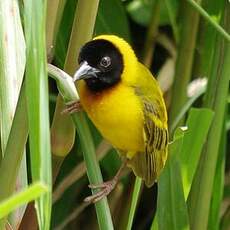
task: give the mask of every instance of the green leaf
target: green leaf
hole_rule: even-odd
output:
[[[206,140],[207,135],[214,113],[209,109],[190,109],[189,116],[187,120],[186,125],[188,128],[187,132],[185,133],[182,148],[178,160],[179,158],[181,169],[182,179],[184,191],[185,199],[187,199],[191,186],[194,175],[198,164],[202,148]]]
[[[220,213],[222,202],[224,190],[225,170],[225,164],[227,137],[227,133],[225,129],[223,129],[222,134],[221,142],[219,148],[219,153],[216,168],[213,187],[212,192],[212,197],[209,215],[208,229],[211,230],[215,230],[219,229],[220,223]]]
[[[95,33],[96,35],[103,34],[114,34],[122,37],[125,39],[130,41],[130,34],[127,17],[125,13],[125,10],[123,5],[120,0],[109,0],[111,1],[105,0],[101,0],[99,6],[98,13],[96,21],[95,29]]]
[[[23,83],[17,105],[11,129],[6,147],[5,152],[5,156],[1,162],[0,167],[0,176],[1,174],[0,181],[0,200],[6,199],[8,197],[14,192],[15,187],[21,161],[23,156],[24,150],[26,144],[28,133],[28,122],[26,106],[25,84]],[[4,220],[0,220],[0,230],[2,225],[4,225]]]
[[[190,222],[192,229],[201,230],[206,229],[208,225],[208,221],[212,191],[219,151],[219,148],[221,137],[225,114],[225,111],[229,88],[229,73],[230,51],[230,43],[221,37],[219,35],[217,41],[215,48],[214,60],[212,64],[211,75],[210,74],[207,88],[204,102],[204,106],[215,111],[212,124],[209,131],[206,142],[203,148],[196,174],[194,178],[188,202],[189,213],[190,217]],[[230,32],[230,4],[225,0],[225,11],[222,20],[227,31]]]
[[[31,201],[36,199],[46,192],[48,192],[48,188],[45,184],[38,182],[29,186],[29,187],[15,195],[5,200],[0,203],[0,219],[5,216],[9,214],[12,211],[21,205],[25,204]]]
[[[170,133],[173,133],[174,129],[176,128],[180,121],[185,115],[195,101],[204,93],[205,93],[206,89],[206,84],[202,85],[204,86],[200,86],[200,87],[194,94],[194,95],[187,99],[187,100],[180,110],[179,112],[173,121],[170,127]]]
[[[179,127],[174,135],[173,143],[169,145],[169,156],[164,169],[160,177],[158,184],[158,195],[157,216],[158,226],[159,230],[169,230],[188,229],[188,218],[187,209],[183,192],[183,188],[182,183],[180,168],[177,158],[180,153],[183,143],[184,133]],[[152,230],[154,226],[153,224]]]
[[[96,21],[94,32],[95,35],[104,34],[115,34],[120,36],[130,41],[130,34],[127,17],[125,11],[124,7],[120,0],[111,0],[109,1],[105,0],[101,0],[99,4],[98,12],[97,16]],[[68,43],[71,33],[73,20],[77,2],[76,0],[68,0],[66,4],[63,15],[63,19],[62,19],[57,37],[57,40],[55,48],[55,63],[61,68],[64,64],[65,58],[68,47]],[[113,19],[116,18],[116,20]]]
[[[19,95],[20,88],[23,80],[26,59],[25,54],[25,44],[21,22],[19,8],[19,2],[12,0],[2,0],[0,3],[0,103],[1,107],[0,112],[0,128],[1,131],[0,136],[1,144],[0,163],[2,157],[5,153],[6,147],[8,140]],[[27,174],[26,159],[24,154],[23,159],[15,163],[16,167],[8,167],[4,173],[8,173],[11,175],[15,173],[18,174],[17,181],[15,177],[11,182],[5,180],[5,185],[11,183],[10,186],[16,190],[20,190],[26,186],[27,186]],[[20,222],[26,207],[22,207],[9,217],[10,223],[13,228],[16,228]],[[8,187],[7,185],[3,190],[6,191]],[[20,166],[19,173],[18,172],[18,167]],[[15,189],[16,182],[17,184]]]
[[[187,0],[191,5],[192,6],[201,14],[201,16],[205,18],[217,31],[221,36],[226,39],[226,41],[230,42],[230,34],[222,27],[216,22],[216,20],[211,17],[200,5],[193,0]]]
[[[52,178],[51,177],[51,161],[49,120],[48,93],[48,79],[46,69],[46,62],[47,64],[46,56],[45,33],[46,30],[45,25],[45,19],[46,1],[42,0],[32,1],[34,0],[24,0],[25,32],[27,51],[26,80],[26,93],[28,114],[29,128],[30,153],[32,177],[33,181],[39,181],[46,184],[48,187],[48,192],[35,201],[40,229],[46,230],[50,229],[51,203]]]
[[[177,43],[179,39],[179,35],[178,28],[176,20],[177,14],[178,5],[178,1],[164,0],[164,4],[166,9],[167,9],[170,22],[172,26],[174,37],[176,41]]]
[[[137,23],[143,26],[148,26],[150,22],[151,18],[153,3],[154,5],[154,0],[142,1],[144,0],[132,0],[127,6],[127,10],[133,20]],[[171,0],[169,4],[164,1],[161,1],[160,17],[160,21],[159,24],[162,25],[166,25],[172,23],[174,28],[175,24],[175,19],[177,14],[178,6],[178,1],[174,0]]]
[[[128,218],[128,222],[126,230],[131,230],[132,228],[133,221],[136,209],[139,196],[142,182],[142,179],[138,177],[136,177],[133,191],[132,196],[131,205],[129,214]]]
[[[74,18],[77,2],[76,0],[68,0],[65,5],[61,22],[57,33],[56,42],[54,48],[54,61],[57,66],[63,68],[65,60],[68,47],[69,39],[71,34],[72,26]]]
[[[0,4],[0,101],[1,105],[0,114],[1,138],[1,142],[2,152],[4,153],[9,135],[12,122],[21,85],[24,73],[25,65],[25,43],[20,19],[18,3],[6,0],[2,0]]]

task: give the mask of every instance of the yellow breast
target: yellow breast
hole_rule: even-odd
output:
[[[79,88],[79,92],[82,106],[85,110],[90,118],[101,133],[103,137],[109,141],[114,147],[124,151],[130,151],[135,152],[144,150],[143,129],[144,118],[141,105],[139,100],[135,93],[133,88],[125,86],[124,84],[118,84],[111,88],[107,89],[102,92],[94,93],[89,90],[84,82],[80,82]]]

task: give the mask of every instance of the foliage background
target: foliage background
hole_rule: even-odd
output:
[[[229,133],[230,121],[229,105],[230,51],[230,3],[226,0],[169,1],[151,0],[88,0],[40,0],[36,1],[0,0],[0,118],[1,136],[0,181],[0,229],[9,224],[15,229],[30,229],[38,225],[40,229],[173,229],[230,229]],[[94,206],[83,203],[83,199],[91,193],[87,183],[98,183],[102,180],[95,156],[95,150],[104,180],[108,180],[115,174],[121,162],[116,152],[101,136],[87,117],[83,114],[69,116],[60,113],[65,107],[58,92],[57,81],[47,77],[47,70],[51,74],[50,66],[46,66],[47,61],[72,75],[77,67],[77,54],[81,46],[93,36],[101,34],[116,34],[130,42],[140,60],[147,65],[158,80],[163,90],[169,115],[170,145],[169,158],[158,183],[149,189],[141,185],[141,181],[135,178],[132,173],[127,172],[110,196]],[[35,200],[36,212],[33,203],[26,207],[27,202]],[[176,127],[185,125],[189,128],[186,131]],[[15,188],[24,192],[15,195]],[[87,168],[88,180],[84,160]],[[20,205],[20,209],[14,209]]]

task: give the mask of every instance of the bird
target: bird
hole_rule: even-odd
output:
[[[98,185],[88,185],[93,189],[101,189],[96,193],[86,198],[85,201],[94,203],[106,196],[114,189],[119,180],[122,170],[126,167],[131,168],[135,175],[143,179],[147,187],[151,187],[157,180],[165,164],[168,153],[168,136],[167,113],[163,95],[158,83],[149,70],[149,69],[139,62],[132,47],[124,39],[114,35],[100,35],[83,45],[79,53],[78,61],[79,67],[76,71],[73,77],[73,81],[77,82],[77,86],[80,99],[80,105],[87,114],[90,119],[102,135],[117,151],[121,157],[123,163],[113,179]]]

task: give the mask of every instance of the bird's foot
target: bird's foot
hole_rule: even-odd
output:
[[[83,110],[82,106],[80,102],[81,101],[73,101],[66,103],[66,110],[65,108],[62,112],[62,114],[70,114],[81,111]]]
[[[115,177],[111,180],[110,180],[98,185],[87,185],[92,189],[100,189],[100,191],[92,195],[85,198],[84,201],[86,202],[95,203],[108,195],[115,187],[117,185],[118,179],[119,178]]]

